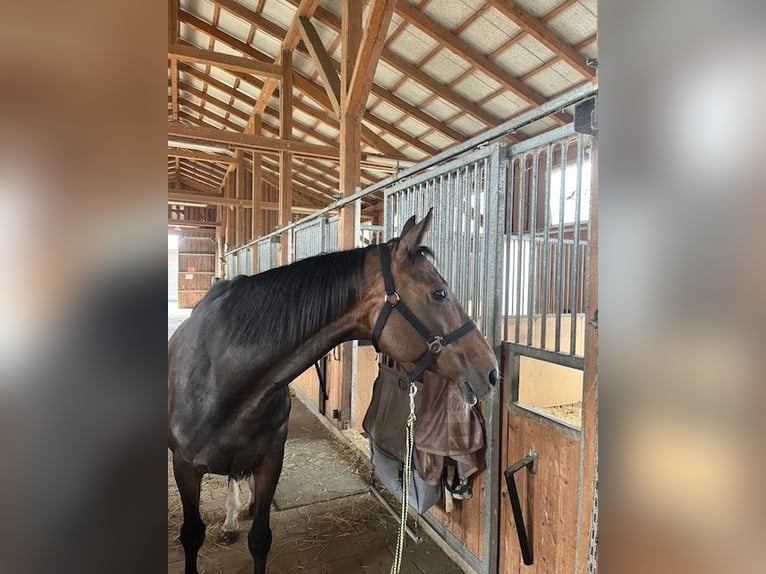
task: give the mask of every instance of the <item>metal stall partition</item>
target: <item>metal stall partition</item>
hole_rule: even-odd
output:
[[[327,219],[320,217],[298,225],[292,230],[293,236],[292,247],[293,251],[291,260],[296,261],[321,254],[326,251],[325,242]],[[324,356],[312,366],[298,376],[291,386],[301,392],[303,398],[309,401],[313,407],[321,414],[325,414],[327,397],[327,369],[328,357]]]
[[[327,224],[325,218],[317,218],[306,223],[295,227],[293,231],[294,236],[293,243],[293,253],[292,262],[317,255],[327,251],[324,244],[324,231]]]
[[[238,258],[236,253],[231,253],[226,256],[226,264],[225,277],[230,280],[238,274]]]
[[[323,243],[325,252],[331,252],[338,251],[339,247],[338,240],[338,232],[339,218],[338,215],[327,218],[324,228]],[[349,209],[353,208],[353,205],[346,208]]]
[[[273,268],[279,265],[279,249],[280,241],[279,236],[272,236],[259,241],[258,244],[259,272],[263,272]]]
[[[252,273],[251,268],[251,249],[243,249],[237,253],[238,262],[237,275],[249,275]]]
[[[497,319],[499,315],[503,256],[502,231],[504,227],[503,196],[505,192],[505,143],[491,143],[408,179],[385,188],[385,237],[389,239],[398,235],[407,219],[414,214],[419,220],[433,207],[432,223],[426,241],[436,254],[436,265],[466,310],[499,355],[501,324]],[[494,573],[496,568],[499,473],[497,464],[500,408],[497,400],[490,400],[482,407],[486,425],[486,471],[480,474],[474,484],[474,493],[484,493],[460,502],[460,510],[450,517],[439,509],[432,509],[422,517],[476,572]]]
[[[596,263],[590,259],[591,216],[591,174],[595,171],[592,135],[575,132],[573,123],[508,147],[502,277],[502,304],[501,308],[504,396],[501,466],[510,482],[501,497],[499,539],[499,573],[517,573],[523,565],[530,572],[576,572],[579,552],[578,538],[582,512],[591,512],[591,501],[583,499],[583,484],[589,472],[582,464],[583,371],[588,360],[585,353],[589,284]],[[531,459],[535,464],[519,465]]]

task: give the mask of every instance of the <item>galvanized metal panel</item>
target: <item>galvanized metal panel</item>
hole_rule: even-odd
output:
[[[585,285],[588,264],[590,159],[591,137],[572,133],[571,126],[565,126],[510,147],[508,151],[509,176],[507,185],[505,211],[508,222],[505,237],[505,264],[503,274],[503,340],[531,348],[544,349],[565,355],[575,356],[577,343],[576,318],[586,312]],[[545,330],[550,315],[555,318],[555,332],[552,342]],[[568,345],[563,346],[563,316],[569,316]],[[540,324],[539,336],[533,334],[533,324]]]

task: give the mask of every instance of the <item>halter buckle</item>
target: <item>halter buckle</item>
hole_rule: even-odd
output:
[[[444,347],[443,338],[440,336],[435,336],[430,339],[427,342],[428,347],[430,352],[434,354],[438,354],[442,351]]]
[[[401,300],[399,294],[395,291],[386,295],[383,302],[391,307],[395,307]]]

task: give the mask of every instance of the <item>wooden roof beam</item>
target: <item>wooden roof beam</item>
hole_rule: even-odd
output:
[[[252,208],[251,199],[226,198],[222,196],[208,193],[198,193],[188,192],[184,190],[168,189],[168,203],[172,204],[176,202],[198,202],[204,204],[228,207],[233,207]],[[291,210],[295,213],[312,213],[320,207],[312,206],[292,206]],[[278,203],[262,201],[261,206],[263,210],[278,211]]]
[[[212,177],[220,178],[224,177],[227,172],[227,169],[220,169],[218,165],[207,163],[201,163],[196,161],[192,161],[185,159],[179,162],[179,166],[187,166],[200,171],[209,175]]]
[[[184,168],[204,174],[211,178],[220,180],[225,175],[225,171],[214,169],[214,165],[189,161],[185,160],[179,163],[179,169]]]
[[[301,17],[311,18],[319,3],[319,0],[301,0],[294,17],[288,29],[282,42],[281,48],[278,52],[273,64],[281,64],[282,55],[285,51],[294,49],[297,45],[300,38],[298,27],[298,19]],[[251,132],[254,127],[256,115],[260,115],[268,105],[271,98],[277,86],[277,82],[270,78],[266,82],[257,102],[247,126],[246,131]]]
[[[220,180],[216,180],[198,171],[195,171],[187,166],[181,166],[180,171],[179,172],[183,182],[183,178],[202,184],[210,188],[210,190],[215,191],[220,188]]]
[[[180,44],[174,44],[169,48],[168,55],[171,60],[191,62],[260,76],[272,79],[281,79],[281,68],[272,64],[263,62],[250,58],[237,56],[198,48]]]
[[[465,60],[500,84],[516,94],[531,105],[541,105],[548,100],[531,87],[501,68],[485,55],[480,53],[463,39],[441,26],[420,10],[404,1],[400,0],[397,5],[397,11],[404,19]],[[569,114],[560,113],[550,116],[563,125],[571,121]]]
[[[365,106],[379,58],[384,46],[388,29],[396,6],[396,0],[373,0],[373,4],[369,7],[367,20],[350,79],[343,101],[343,106],[346,113],[354,117],[360,116]]]
[[[202,221],[198,220],[176,219],[168,218],[168,227],[219,227],[222,225],[221,222],[215,221]]]
[[[338,160],[338,152],[337,148],[327,146],[310,144],[291,140],[279,139],[234,132],[197,127],[193,127],[171,122],[168,126],[168,136],[184,138],[196,141],[203,141],[226,144],[236,149],[253,150],[265,153],[276,153],[282,151],[288,151],[298,155]]]
[[[205,178],[211,186],[219,186],[223,175],[219,173],[207,171],[202,164],[194,164],[182,163],[178,166],[181,173],[185,173],[191,176],[196,177]]]
[[[195,104],[184,98],[182,98],[179,102],[180,107],[184,107],[188,109],[196,112],[202,115],[205,115],[223,125],[231,130],[238,132],[241,128],[240,126],[227,118],[218,114],[207,107],[205,107]]]
[[[235,49],[252,56],[261,55],[257,50],[237,39],[224,33],[192,15],[185,12],[180,12],[180,20],[213,38],[226,44]],[[334,111],[323,89],[308,79],[294,72],[293,79],[295,87],[315,101],[332,115]],[[394,158],[406,159],[399,151],[369,129],[362,126],[362,136],[367,143],[385,155]],[[404,141],[403,132],[394,126],[387,124],[389,129],[381,128],[387,131],[391,131],[394,136]],[[263,84],[261,96],[263,96],[267,84]],[[275,95],[277,90],[273,90],[270,95]]]
[[[410,79],[420,84],[460,109],[478,119],[488,126],[493,127],[501,123],[502,119],[484,110],[479,106],[445,86],[423,72],[415,65],[408,62],[389,49],[385,47],[382,52],[382,60],[401,72]],[[320,7],[315,11],[318,18],[339,33],[341,27],[339,18],[324,8]]]
[[[303,17],[299,17],[297,22],[300,33],[304,43],[316,67],[336,117],[340,117],[340,79],[333,65],[332,60],[324,46],[315,28],[308,18]]]
[[[231,164],[236,162],[235,158],[229,155],[190,150],[174,148],[168,148],[168,158],[181,158],[194,160],[203,162]]]
[[[490,0],[491,4],[503,14],[519,26],[528,34],[540,42],[587,79],[592,79],[595,75],[595,70],[587,64],[585,57],[578,53],[576,49],[567,43],[552,30],[546,26],[544,22],[528,12],[514,2],[507,0]]]
[[[190,178],[184,174],[180,174],[179,179],[183,185],[185,185],[191,188],[186,190],[181,189],[180,191],[194,191],[198,192],[216,194],[220,193],[220,189],[217,187],[211,186],[202,182]]]

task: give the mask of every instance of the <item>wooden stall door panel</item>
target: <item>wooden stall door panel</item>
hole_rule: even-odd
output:
[[[472,498],[453,501],[453,511],[451,515],[447,515],[443,509],[443,501],[430,510],[431,514],[449,529],[454,536],[479,560],[483,559],[483,505],[485,489],[485,471],[481,471],[474,478],[472,489]]]
[[[313,364],[308,368],[295,379],[292,385],[297,388],[305,398],[308,398],[311,402],[313,408],[318,408],[319,390],[319,383],[315,367]]]
[[[355,393],[353,398],[354,402],[354,416],[352,422],[352,428],[359,432],[363,431],[362,423],[372,398],[372,393],[373,385],[378,373],[378,354],[372,346],[363,346],[359,345],[357,352],[357,368]]]
[[[212,285],[212,279],[215,274],[216,250],[214,231],[189,230],[179,234],[178,255],[178,308],[193,308],[204,296]]]
[[[522,458],[532,449],[538,452],[537,473],[534,479],[534,516],[532,520],[532,541],[534,552],[534,564],[525,567],[522,560],[517,533],[506,485],[503,480],[500,513],[500,574],[516,574],[520,572],[534,574],[574,574],[575,567],[576,532],[574,526],[577,522],[579,479],[579,442],[528,418],[505,411],[503,470]],[[527,485],[530,478],[525,469],[515,475],[528,532],[530,519],[527,513]]]

